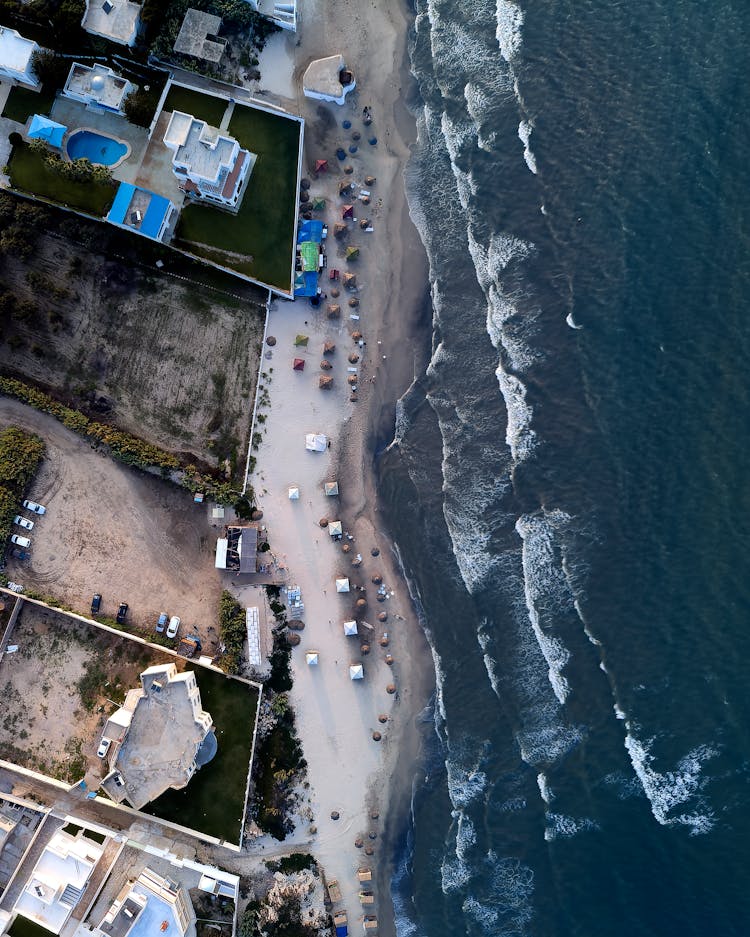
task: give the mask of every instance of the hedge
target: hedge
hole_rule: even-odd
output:
[[[0,536],[3,542],[12,534],[13,519],[20,508],[20,504],[45,454],[45,444],[38,436],[26,432],[15,426],[11,426],[0,432]]]
[[[219,606],[219,624],[220,640],[224,648],[222,662],[227,672],[235,674],[239,672],[241,663],[241,657],[246,631],[246,614],[232,594],[225,589],[221,595]]]

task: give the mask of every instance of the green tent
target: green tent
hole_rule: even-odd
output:
[[[312,209],[316,211],[324,210],[326,206],[326,202],[325,198],[320,197],[316,197],[312,199]]]
[[[355,246],[349,246],[346,250],[346,260],[354,260],[358,258],[359,252],[359,248]]]
[[[302,334],[298,334],[295,339],[295,346],[308,346],[309,337]]]
[[[299,246],[300,255],[302,260],[302,268],[304,272],[317,271],[319,264],[319,245],[311,241],[306,241]]]

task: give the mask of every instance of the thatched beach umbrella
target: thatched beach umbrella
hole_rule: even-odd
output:
[[[371,222],[368,218],[364,218],[359,221],[359,225],[361,229],[365,229],[369,227]]]
[[[358,298],[356,297],[351,297],[348,301],[348,305],[353,308],[355,308],[359,306],[360,302]]]
[[[376,177],[371,175],[366,175],[364,181],[367,186],[372,186],[374,185],[376,181]]]
[[[336,346],[333,341],[328,340],[324,342],[323,350],[323,354],[334,354]]]
[[[380,552],[379,548],[375,547],[374,546],[371,550],[371,555],[374,557],[379,556]]]
[[[340,816],[339,812],[335,810],[333,810],[330,815],[332,820],[338,820]]]
[[[389,639],[388,638],[385,634],[380,638],[379,643],[381,647],[388,647],[389,643]]]
[[[351,136],[353,140],[358,141],[361,137],[361,135],[359,131],[354,131]]]
[[[348,175],[352,174],[354,170],[353,171],[353,166],[349,165],[345,165],[343,169],[344,173]]]
[[[329,521],[327,517],[321,517],[319,521],[319,526],[322,528],[327,528]]]
[[[377,615],[379,622],[383,622],[387,621],[388,617],[388,616],[387,612],[383,611]]]
[[[328,304],[327,309],[327,315],[329,319],[339,318],[341,313],[341,308],[339,304]]]
[[[378,717],[378,721],[382,724],[384,724],[388,722],[388,718],[389,718],[387,714],[380,714]]]
[[[374,854],[374,850],[373,846],[368,844],[364,849],[364,853],[369,856],[375,855]]]
[[[348,226],[342,222],[336,222],[334,226],[334,237],[339,239],[346,235],[348,230]]]
[[[332,364],[329,360],[325,359],[323,359],[320,363],[320,368],[324,370],[331,370],[332,368]]]
[[[347,553],[349,553],[351,549],[351,545],[345,542],[342,546],[342,552]]]
[[[381,733],[377,731],[373,731],[372,734],[372,738],[375,742],[380,741],[382,737]]]
[[[361,340],[363,336],[361,332],[357,330],[356,330],[350,334],[352,335],[351,336],[354,341],[359,341]]]
[[[327,375],[323,375],[319,377],[319,389],[329,390],[332,388],[334,381],[333,377]]]
[[[361,609],[362,608],[366,607],[367,603],[366,599],[363,597],[359,597],[361,598],[357,599],[356,606]]]
[[[357,556],[352,560],[352,566],[357,568],[360,566],[362,562],[361,557]]]
[[[357,837],[354,842],[355,847],[358,848],[362,848],[364,844],[364,842],[362,838],[361,837]]]
[[[364,205],[369,205],[372,199],[368,196],[363,196],[362,195],[361,200]]]
[[[386,692],[390,695],[391,695],[395,694],[396,690],[396,686],[395,685],[391,683],[392,684],[388,684],[386,688]]]
[[[357,402],[358,398],[357,393],[355,392],[351,392],[349,400],[352,402]]]
[[[385,662],[388,666],[392,666],[394,659],[389,653],[385,657]]]
[[[305,629],[305,624],[303,620],[299,619],[292,619],[287,622],[288,628],[294,631],[301,631]]]
[[[366,655],[370,653],[370,648],[369,644],[362,644],[360,650],[361,654]]]
[[[359,256],[359,247],[351,245],[346,248],[346,260],[351,261],[356,260]]]
[[[286,636],[286,640],[289,645],[293,647],[298,646],[301,642],[301,638],[299,634],[295,633],[288,633]]]
[[[357,384],[358,382],[358,377],[352,374],[347,377],[347,382],[352,386]]]
[[[277,342],[277,340],[274,336],[270,335],[269,335],[266,340],[266,344],[271,347],[275,346]]]
[[[348,361],[353,364],[356,364],[359,360],[359,355],[353,352],[351,353],[350,353],[348,357]]]
[[[303,190],[300,194],[299,198],[300,204],[304,204],[308,202],[310,197],[308,193],[308,192]]]
[[[355,289],[357,285],[356,275],[349,273],[344,273],[342,278],[342,282],[345,288],[350,289]]]
[[[378,585],[382,583],[383,579],[382,575],[381,575],[377,573],[372,575],[371,580],[373,583]]]
[[[310,184],[310,180],[305,177],[303,177],[300,182],[300,187],[302,190],[306,190],[310,188],[311,182]]]
[[[335,298],[339,297],[340,293],[339,289],[335,287],[331,290],[331,296]]]

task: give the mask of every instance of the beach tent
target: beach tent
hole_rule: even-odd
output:
[[[350,590],[350,584],[348,578],[337,578],[336,581],[336,589],[338,593],[348,593]]]
[[[328,161],[325,159],[317,159],[315,166],[315,173],[323,172],[327,172],[328,168]]]
[[[356,275],[349,273],[345,273],[342,278],[343,285],[349,289],[355,289],[357,285]]]
[[[363,666],[360,662],[356,664],[350,665],[349,670],[350,679],[354,681],[355,680],[362,680],[364,676],[364,671]]]
[[[341,538],[343,533],[341,521],[337,520],[331,521],[328,525],[328,531],[330,536],[334,538]]]
[[[299,500],[300,495],[299,488],[295,486],[293,486],[288,489],[288,496],[289,500]]]
[[[355,246],[351,245],[346,248],[346,259],[350,261],[358,258],[359,254],[359,248]]]
[[[326,209],[326,199],[322,197],[314,197],[312,200],[312,209],[315,211],[320,211]]]
[[[354,210],[352,205],[344,205],[342,209],[342,219],[345,220],[349,219],[353,219],[354,215]]]
[[[347,636],[353,636],[358,635],[357,621],[353,620],[343,622],[344,634]]]
[[[295,346],[304,346],[306,347],[309,341],[309,337],[303,334],[297,334],[294,342]]]
[[[317,666],[319,662],[319,655],[317,651],[310,651],[306,653],[306,661],[309,666]]]
[[[337,496],[339,493],[338,481],[332,481],[324,483],[324,491],[325,495],[329,497],[333,496]]]
[[[61,148],[64,135],[67,131],[67,127],[53,121],[47,117],[41,115],[35,114],[32,118],[29,128],[28,135],[29,139],[40,139],[47,143],[52,147]]]
[[[300,358],[295,358],[293,361],[293,370],[298,371],[303,371],[305,364],[304,360]]]
[[[368,882],[372,880],[372,873],[370,869],[365,867],[363,867],[357,870],[357,875],[359,882]]]
[[[306,434],[306,448],[308,451],[319,452],[324,452],[327,447],[328,441],[326,436],[322,434]]]

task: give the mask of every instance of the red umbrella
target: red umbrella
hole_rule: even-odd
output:
[[[315,173],[323,172],[327,172],[328,168],[328,161],[324,159],[320,159],[316,161],[315,168]]]
[[[344,220],[353,218],[353,205],[344,205],[342,211],[342,217]]]
[[[305,363],[304,359],[298,358],[293,359],[293,370],[298,371],[303,371],[304,369]]]

